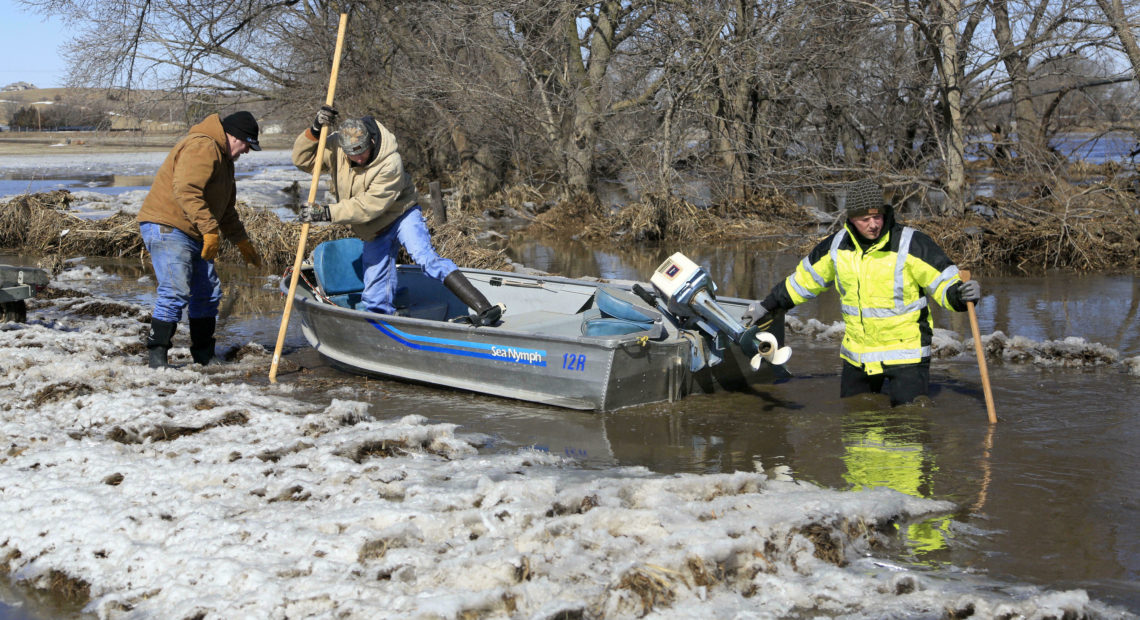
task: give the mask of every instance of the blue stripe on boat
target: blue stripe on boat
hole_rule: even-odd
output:
[[[398,342],[412,349],[481,358],[542,367],[546,367],[546,350],[525,349],[511,346],[470,342],[432,337],[412,335],[402,331],[383,321],[376,321],[369,319],[368,322],[381,332]],[[465,349],[457,349],[452,347],[462,347]]]

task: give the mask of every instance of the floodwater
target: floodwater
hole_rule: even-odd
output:
[[[1119,363],[1095,365],[1083,358],[1099,344],[1118,351],[1120,360],[1140,356],[1140,281],[1134,276],[1051,274],[1043,277],[975,275],[984,287],[977,318],[982,335],[999,331],[1028,339],[1039,358],[1034,364],[990,359],[988,366],[999,423],[988,425],[976,359],[970,354],[935,361],[932,367],[933,407],[890,408],[884,396],[838,399],[839,367],[836,340],[821,341],[789,329],[788,343],[795,349],[789,367],[796,377],[764,393],[696,396],[671,404],[652,405],[593,416],[486,402],[484,408],[437,413],[447,420],[492,427],[520,442],[560,444],[551,435],[593,438],[593,443],[562,448],[599,464],[641,465],[662,472],[730,472],[758,467],[837,489],[889,486],[905,493],[955,502],[960,509],[950,518],[941,517],[902,533],[899,558],[950,573],[982,573],[993,580],[1085,589],[1094,597],[1140,611],[1140,378]],[[775,251],[756,251],[747,244],[720,248],[662,248],[618,255],[571,244],[556,248],[521,241],[511,248],[512,259],[532,267],[566,274],[647,280],[656,264],[677,249],[682,249],[709,269],[725,295],[760,299],[800,258]],[[802,306],[788,316],[828,324],[841,321],[833,292]],[[968,315],[935,310],[936,326],[970,338]],[[1076,353],[1053,354],[1045,344],[1081,337]]]
[[[304,374],[368,404],[376,418],[391,419],[414,413],[494,438],[481,450],[506,453],[530,446],[576,459],[585,468],[602,474],[617,466],[640,466],[661,474],[761,471],[774,478],[799,480],[844,491],[886,486],[911,495],[954,502],[956,511],[901,528],[887,557],[899,566],[1006,592],[1027,584],[1053,590],[1085,589],[1091,598],[1140,614],[1140,419],[1140,280],[1131,275],[1050,273],[1044,276],[975,273],[985,292],[977,313],[982,334],[1002,333],[1009,341],[1002,356],[988,359],[999,423],[988,425],[973,349],[933,361],[933,406],[890,408],[882,396],[838,399],[838,341],[821,329],[842,320],[832,293],[789,314],[788,343],[795,351],[789,367],[795,377],[762,393],[705,395],[602,414],[580,412],[347,374],[328,365],[307,346],[294,320],[285,342],[286,361],[301,365]],[[778,240],[720,246],[593,248],[574,242],[540,243],[515,235],[504,246],[514,262],[561,275],[645,280],[665,257],[679,249],[706,267],[724,295],[760,299],[801,257],[779,250]],[[136,208],[162,153],[91,161],[53,174],[54,165],[20,159],[20,168],[0,176],[0,194],[81,186],[88,188],[79,209],[96,217],[107,209]],[[226,291],[219,326],[219,351],[253,341],[271,350],[276,340],[283,305],[275,277],[227,264],[218,265]],[[281,190],[302,175],[288,169],[286,153],[260,154],[239,184],[239,198],[282,210],[291,198]],[[105,281],[100,295],[149,306],[154,291],[149,266],[138,260],[76,259],[70,264],[97,267],[119,278]],[[0,619],[73,616],[73,610],[23,601],[23,609],[0,604]],[[936,326],[960,342],[971,338],[967,316],[935,309]],[[322,390],[305,387],[296,397],[327,404],[331,397]],[[0,602],[22,598],[0,582]],[[0,257],[0,262],[34,263],[35,257]],[[281,383],[295,381],[302,373],[282,372]],[[250,383],[267,383],[265,377],[249,376]]]
[[[602,414],[571,411],[424,386],[353,376],[331,367],[308,348],[294,322],[286,338],[286,359],[301,365],[309,378],[324,378],[350,389],[382,419],[415,413],[495,438],[484,450],[505,451],[531,446],[578,459],[584,467],[603,470],[616,466],[642,466],[658,473],[760,471],[844,491],[886,486],[907,494],[953,502],[958,510],[902,529],[891,560],[952,579],[979,580],[998,585],[1031,584],[1051,589],[1084,589],[1094,599],[1140,613],[1140,483],[1140,379],[1127,361],[1140,355],[1140,282],[1133,276],[1051,274],[1041,277],[977,275],[985,294],[977,312],[982,333],[1021,337],[1019,354],[988,362],[999,422],[988,425],[976,361],[969,352],[932,363],[933,406],[890,408],[882,395],[838,399],[838,341],[818,338],[809,329],[788,329],[794,378],[762,393],[705,395]],[[569,242],[557,247],[517,238],[507,248],[513,261],[565,275],[645,280],[663,258],[679,248],[710,270],[723,295],[757,298],[794,266],[799,257],[745,243],[729,247],[647,248],[620,254]],[[275,279],[230,266],[221,267],[227,294],[219,336],[219,349],[254,341],[273,349],[282,308]],[[138,262],[88,259],[85,263],[119,275],[104,295],[148,305],[152,294],[147,265]],[[814,319],[827,326],[840,320],[836,300],[829,294],[790,313],[802,325]],[[971,331],[965,315],[936,310],[936,326],[967,340]],[[318,401],[329,397],[314,391],[297,396]]]

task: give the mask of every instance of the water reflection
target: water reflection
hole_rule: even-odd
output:
[[[845,417],[842,427],[842,434],[844,450],[842,458],[847,470],[843,477],[853,490],[887,487],[912,496],[928,498],[936,497],[933,486],[932,473],[937,470],[934,453],[927,448],[931,440],[928,426],[921,416],[893,410],[857,411]],[[945,548],[950,516],[940,516],[905,526],[904,544],[915,558],[921,558],[931,552]]]

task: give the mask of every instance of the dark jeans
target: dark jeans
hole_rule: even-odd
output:
[[[217,317],[222,290],[213,262],[201,258],[202,242],[194,240],[178,229],[150,222],[144,222],[140,224],[141,234],[151,259],[157,282],[157,289],[152,315],[154,319],[175,323],[179,322],[186,307],[191,319]]]
[[[921,395],[928,395],[930,362],[928,358],[917,364],[883,365],[884,373],[876,375],[868,375],[862,369],[844,361],[841,378],[841,398],[864,393],[882,393],[885,384],[893,406],[911,402]]]

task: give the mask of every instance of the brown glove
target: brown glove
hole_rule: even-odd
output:
[[[219,233],[203,233],[203,247],[201,253],[201,258],[208,261],[215,259],[219,251],[220,245]]]
[[[249,240],[247,239],[238,243],[237,246],[245,262],[250,265],[257,267],[262,267],[262,258]]]

